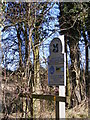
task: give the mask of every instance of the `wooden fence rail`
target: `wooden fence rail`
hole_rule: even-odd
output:
[[[34,94],[30,95],[29,93],[24,93],[19,95],[21,96],[19,97],[30,97],[31,95],[32,98],[39,99],[50,100],[57,101],[60,102],[58,101],[62,102],[66,102],[66,97],[61,97],[57,95],[48,95],[38,94]]]
[[[49,95],[37,94],[32,94],[32,98],[41,99],[48,100],[59,101],[57,102],[61,101],[59,102],[65,102],[66,100],[66,98],[65,97],[61,97],[57,95]]]

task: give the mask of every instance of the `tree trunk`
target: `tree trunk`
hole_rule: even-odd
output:
[[[25,22],[25,65],[27,63],[28,55],[28,44],[27,31],[27,27]]]
[[[75,105],[80,103],[81,101],[80,86],[80,65],[79,54],[80,54],[78,45],[77,41],[76,44],[74,40],[74,43],[72,39],[70,42],[70,51],[71,65],[71,81],[72,85],[71,94],[71,103],[72,107],[75,106]]]
[[[38,47],[39,41],[37,41],[38,39],[38,37],[36,41],[35,42],[37,43],[34,43],[34,47],[35,45],[34,49],[35,48],[33,52],[34,60],[34,91],[36,94],[40,94],[40,74],[39,73],[40,69],[39,56],[39,48]],[[37,115],[39,115],[40,111],[40,101],[36,100],[35,100],[34,104],[35,110],[34,112],[36,117],[40,117]]]
[[[88,93],[88,41],[86,37],[85,31],[83,31],[83,35],[85,43],[85,55],[86,59],[85,57],[86,61],[86,77],[85,75],[86,83],[86,96]]]
[[[40,70],[39,56],[39,45],[38,47],[39,43],[39,39],[38,26],[36,24],[37,22],[36,13],[37,15],[36,10],[35,8],[35,17],[34,15],[35,19],[35,23],[34,34],[34,44],[33,49],[34,47],[33,51],[34,63],[34,91],[33,92],[37,93],[35,94],[40,94],[40,87],[41,89],[40,84],[40,72],[39,74]],[[40,100],[34,100],[34,109],[35,107],[34,112],[34,116],[37,118],[41,117],[39,116],[40,114]],[[36,6],[36,3],[35,4]]]
[[[67,101],[67,105],[69,108],[70,104],[70,98],[71,94],[70,85],[69,73],[68,62],[67,49],[67,36],[65,34],[65,47],[66,59],[66,91]]]
[[[22,41],[20,37],[20,32],[19,34],[20,30],[18,28],[17,33],[18,42],[19,54],[19,66],[21,69],[22,65],[22,52],[21,47]]]

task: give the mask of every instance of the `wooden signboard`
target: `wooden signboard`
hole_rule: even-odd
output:
[[[48,85],[52,86],[53,85],[59,86],[60,85],[64,85],[64,54],[62,52],[62,47],[61,40],[59,38],[55,38],[51,41],[50,46],[50,50],[49,48],[50,54],[50,56],[48,58]]]

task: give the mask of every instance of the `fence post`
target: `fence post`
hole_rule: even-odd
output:
[[[56,120],[59,120],[59,103],[60,102],[56,101]]]

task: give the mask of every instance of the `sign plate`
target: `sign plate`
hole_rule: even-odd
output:
[[[48,65],[53,64],[60,64],[64,62],[64,54],[59,54],[52,56],[52,55],[48,57]]]
[[[64,85],[64,60],[62,59],[63,61],[61,61],[60,57],[52,58],[50,57],[50,59],[48,60],[48,83],[49,85]],[[62,58],[63,58],[63,57]]]
[[[64,76],[63,69],[65,69],[61,66],[50,66],[49,69],[48,73],[49,71],[49,77],[48,84],[51,85],[64,85]]]
[[[64,85],[64,54],[62,52],[62,47],[61,40],[59,38],[55,38],[51,41],[49,49],[50,51],[50,56],[48,58],[48,85],[52,86],[53,85],[59,86],[60,85]]]

